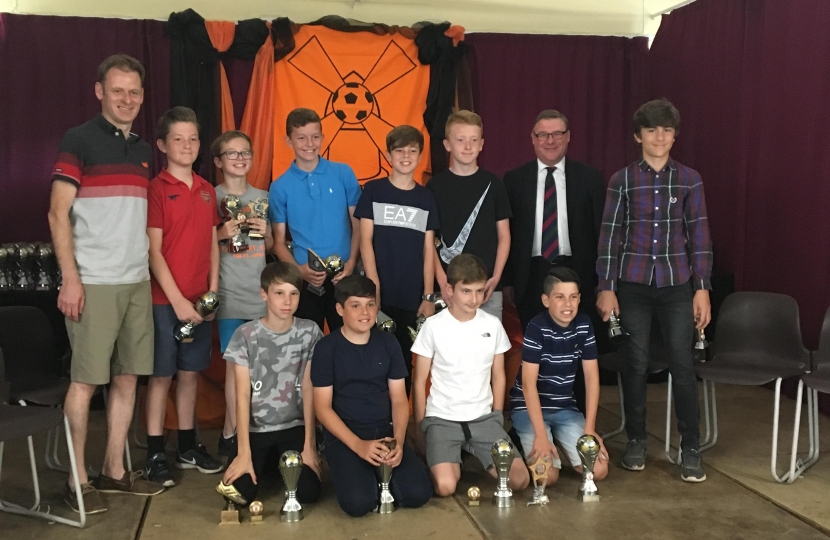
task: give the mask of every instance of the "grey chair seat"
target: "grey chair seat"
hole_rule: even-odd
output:
[[[761,359],[757,353],[749,354],[730,353],[728,354],[718,355],[716,360],[696,365],[696,373],[700,378],[717,383],[751,386],[759,386],[781,378],[797,377],[803,373],[807,367],[806,362],[795,360],[785,367],[779,358]]]
[[[62,423],[64,416],[61,410],[48,407],[23,407],[0,404],[0,441],[4,442],[27,437],[45,432],[56,427]]]
[[[808,374],[802,375],[802,380],[806,386],[821,393],[830,394],[830,366],[825,365]]]

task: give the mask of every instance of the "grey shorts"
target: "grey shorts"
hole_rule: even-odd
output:
[[[503,319],[503,293],[500,291],[494,291],[488,301],[482,304],[480,307],[485,312],[497,317],[501,322]]]
[[[425,417],[421,424],[421,429],[425,432],[426,440],[426,451],[427,463],[429,467],[442,463],[462,463],[461,456],[461,449],[465,450],[476,456],[481,462],[485,469],[489,469],[493,464],[491,453],[492,446],[499,439],[510,439],[503,427],[504,419],[502,411],[494,411],[474,420],[465,422],[447,420],[436,417]]]

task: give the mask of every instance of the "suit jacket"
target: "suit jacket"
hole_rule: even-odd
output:
[[[570,159],[565,160],[566,191],[569,237],[573,258],[572,267],[580,275],[582,291],[592,291],[597,285],[596,267],[598,243],[605,200],[605,189],[601,172],[594,168]],[[515,302],[519,302],[523,297],[529,277],[536,213],[536,195],[538,172],[538,163],[536,159],[506,173],[503,178],[514,217],[510,221],[511,241],[510,252],[506,268],[506,284],[514,287]]]

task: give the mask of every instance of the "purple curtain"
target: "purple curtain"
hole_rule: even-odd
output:
[[[170,102],[170,44],[164,33],[164,21],[17,15],[0,13],[0,157],[0,213],[3,225],[0,229],[0,243],[15,241],[47,241],[50,236],[46,217],[49,203],[51,169],[56,158],[59,141],[66,130],[87,121],[101,110],[94,93],[98,65],[110,54],[127,53],[142,61],[148,73],[144,82],[145,97],[141,112],[133,126],[133,131],[152,143],[155,124]],[[155,165],[157,171],[161,163],[157,151]]]
[[[465,41],[473,47],[472,64],[475,108],[483,119],[485,144],[481,159],[481,165],[499,175],[534,158],[531,134],[534,119],[542,109],[556,108],[568,117],[571,131],[571,140],[568,156],[601,169],[605,179],[637,156],[630,125],[633,113],[645,98],[648,75],[648,51],[646,38],[497,34],[475,33],[467,36]]]

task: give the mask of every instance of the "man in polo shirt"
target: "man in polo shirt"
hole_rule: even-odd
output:
[[[61,141],[58,158],[53,171],[49,223],[63,279],[57,305],[64,314],[73,351],[70,386],[63,406],[70,425],[86,514],[105,512],[106,507],[98,491],[154,495],[164,490],[163,486],[126,472],[123,463],[124,447],[133,412],[137,375],[151,375],[153,368],[153,326],[146,228],[147,194],[152,153],[150,146],[129,130],[143,102],[144,67],[137,60],[126,55],[113,55],[100,65],[94,91],[102,106],[102,113],[92,120],[67,132]],[[89,481],[84,456],[90,401],[96,386],[111,383],[107,410],[108,432],[106,452],[101,474],[94,487]],[[65,487],[65,500],[74,511],[80,510],[71,475]]]
[[[323,136],[320,117],[313,110],[298,108],[288,114],[286,122],[286,142],[294,151],[295,159],[287,171],[272,184],[269,195],[269,209],[274,239],[274,251],[279,259],[298,266],[306,283],[302,286],[300,302],[295,316],[315,321],[322,330],[325,320],[331,330],[341,327],[343,323],[335,308],[334,284],[353,271],[359,255],[359,220],[354,218],[354,211],[361,193],[355,174],[348,165],[329,161],[319,156]],[[345,263],[343,271],[329,279],[325,272],[313,271],[308,264],[308,247],[322,258],[338,254]],[[286,230],[291,232],[293,254],[286,246]],[[320,286],[325,292],[319,294]]]

